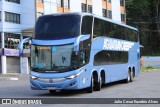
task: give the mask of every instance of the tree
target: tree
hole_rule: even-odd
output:
[[[127,20],[127,24],[128,24],[135,27],[139,28],[140,34],[140,42],[144,47],[144,49],[142,49],[142,55],[160,55],[160,8],[159,10],[160,4],[160,0],[126,0],[126,8]]]

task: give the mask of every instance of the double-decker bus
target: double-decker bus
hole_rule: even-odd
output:
[[[23,43],[31,39],[31,56],[30,81],[30,85],[33,90],[49,90],[51,94],[57,90],[70,90],[85,89],[91,94],[93,90],[100,91],[102,84],[123,80],[127,82],[132,82],[134,77],[139,75],[140,71],[140,47],[138,31],[137,29],[123,24],[117,23],[113,21],[106,18],[91,14],[87,13],[61,13],[57,14],[46,15],[39,17],[36,23],[33,37],[23,40],[20,45],[20,48],[22,51]]]

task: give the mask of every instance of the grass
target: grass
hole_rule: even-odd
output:
[[[150,66],[146,66],[148,67],[141,67],[140,71],[143,72],[148,72],[156,70],[160,70],[160,68],[158,66],[157,68]]]

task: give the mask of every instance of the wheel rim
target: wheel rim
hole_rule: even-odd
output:
[[[128,82],[129,82],[131,78],[130,79],[131,75],[130,77],[130,72],[128,72]]]
[[[100,85],[102,85],[102,77],[100,75]]]
[[[92,81],[91,86],[93,92],[94,84],[94,79],[92,75]]]
[[[132,81],[134,77],[133,72],[131,72],[131,81]]]

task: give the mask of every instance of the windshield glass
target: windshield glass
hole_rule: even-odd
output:
[[[74,70],[78,68],[78,64],[77,57],[74,51],[73,50],[73,45],[54,46],[38,46],[32,45],[31,48],[31,70],[36,71],[49,71],[47,72],[52,71],[69,71]]]
[[[39,18],[36,24],[35,29],[35,39],[46,40],[51,40],[64,39],[78,37],[76,36],[80,35],[80,26],[81,16],[79,15],[54,15],[56,16],[52,15],[46,15],[48,16],[43,16]]]

